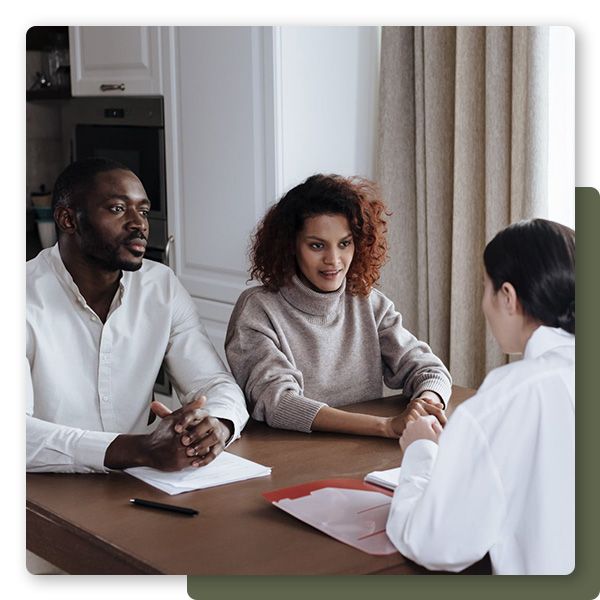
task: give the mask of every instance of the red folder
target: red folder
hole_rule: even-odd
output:
[[[356,479],[348,479],[337,478],[333,479],[318,480],[267,492],[262,494],[265,499],[272,503],[284,498],[288,498],[292,499],[307,495],[315,490],[327,487],[335,488],[358,489],[379,492],[393,497],[393,492],[382,487],[367,483],[362,480]]]
[[[275,506],[340,541],[373,555],[385,555],[397,552],[384,531],[393,492],[357,479],[326,479],[263,493],[264,497]]]

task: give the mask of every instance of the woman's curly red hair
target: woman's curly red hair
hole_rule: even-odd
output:
[[[306,218],[323,214],[340,214],[346,216],[352,233],[355,250],[353,259],[347,274],[346,288],[351,294],[366,296],[380,277],[380,270],[387,257],[386,223],[383,217],[387,214],[378,186],[366,178],[318,174],[311,177],[285,194],[280,201],[271,207],[257,227],[252,239],[250,254],[251,264],[250,277],[261,282],[265,286],[274,291],[287,284],[296,272],[295,244],[298,232],[302,230]]]

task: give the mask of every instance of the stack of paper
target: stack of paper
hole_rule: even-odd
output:
[[[148,467],[135,467],[124,470],[129,474],[171,495],[225,484],[268,475],[272,472],[270,468],[226,452],[222,452],[216,459],[207,465],[199,468],[191,467],[175,472],[166,472]]]
[[[382,471],[374,471],[367,474],[364,479],[367,482],[371,483],[393,490],[397,487],[401,468],[398,467]]]

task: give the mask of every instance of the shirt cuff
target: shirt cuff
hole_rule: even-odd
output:
[[[226,420],[233,424],[233,431],[225,443],[224,448],[226,448],[232,443],[236,440],[241,437],[241,429],[233,416],[229,415],[224,415],[218,410],[219,414],[214,414],[209,410],[207,410],[211,417],[221,420]]]
[[[105,432],[85,431],[77,442],[74,453],[74,460],[76,464],[84,465],[96,471],[108,473],[112,469],[107,469],[104,465],[106,451],[108,447],[119,434],[110,432]]]
[[[311,432],[312,423],[317,413],[326,404],[299,395],[291,390],[282,394],[269,424],[273,427],[277,428],[294,430],[307,433]]]
[[[225,419],[230,421],[233,425],[234,429],[233,433],[228,439],[225,445],[227,447],[241,436],[241,432],[248,420],[249,416],[245,408],[245,400],[243,400],[242,408],[237,407],[227,398],[211,398],[201,410],[205,411],[209,416],[219,419]],[[200,392],[196,390],[185,395],[182,400],[182,405],[186,405],[194,399]]]
[[[428,476],[433,469],[439,448],[438,444],[428,439],[418,439],[411,443],[406,449],[403,456],[400,473],[400,481],[411,479],[416,476]]]

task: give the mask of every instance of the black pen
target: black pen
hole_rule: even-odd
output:
[[[185,514],[191,516],[197,515],[198,511],[191,508],[183,507],[161,503],[156,502],[137,498],[130,499],[130,503],[136,505],[163,510]]]

